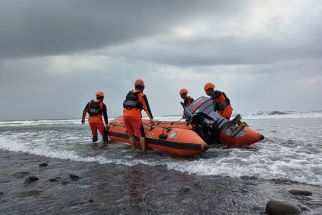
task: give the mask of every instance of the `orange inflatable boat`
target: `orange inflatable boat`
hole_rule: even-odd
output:
[[[234,145],[238,146],[245,145],[250,145],[260,141],[261,140],[265,137],[256,131],[249,127],[245,127],[243,128],[239,126],[235,123],[231,123],[231,125],[226,128],[216,132],[216,130],[212,135],[210,130],[208,133],[209,137],[205,137],[207,144],[214,144],[218,143],[228,145]],[[158,125],[168,128],[177,128],[193,130],[198,130],[198,126],[195,127],[188,123],[182,122],[160,121],[155,123]],[[206,133],[206,131],[202,132],[201,132],[200,136],[202,133]],[[237,115],[238,119],[239,115]],[[228,119],[227,122],[229,122]]]
[[[179,156],[191,156],[203,153],[208,149],[210,144],[222,144],[235,146],[250,145],[260,141],[264,139],[264,136],[247,126],[238,126],[238,125],[242,116],[238,115],[232,120],[227,120],[214,111],[214,102],[205,97],[200,97],[193,102],[188,108],[184,107],[184,115],[187,122],[171,122],[161,121],[155,122],[155,125],[151,125],[148,120],[143,120],[144,129],[146,134],[147,148],[156,151],[160,151]],[[109,133],[111,140],[123,143],[129,143],[129,142],[122,116],[115,118],[110,124]]]
[[[264,136],[259,133],[251,128],[245,123],[241,123],[241,116],[238,114],[233,120],[228,120],[223,117],[217,112],[215,110],[215,105],[213,101],[205,97],[200,97],[193,102],[189,107],[185,107],[182,103],[184,110],[184,116],[191,126],[183,123],[179,124],[173,124],[172,126],[178,127],[192,129],[198,133],[201,138],[208,144],[219,143],[229,145],[250,145],[260,141],[264,139]],[[169,123],[169,121],[167,125],[171,126]]]
[[[188,122],[156,122],[160,126],[170,128],[177,128],[193,130],[208,144],[221,144],[237,146],[250,145],[260,141],[264,139],[264,136],[259,133],[248,126],[245,125],[239,126],[240,122],[242,116],[238,115],[232,120],[228,120],[220,116],[214,109],[214,103],[209,99],[205,97],[200,97],[193,102],[189,107],[184,107],[184,115],[187,121]]]
[[[168,153],[173,155],[185,157],[192,156],[203,153],[208,149],[208,146],[202,138],[194,131],[189,129],[185,129],[173,127],[172,128],[168,127],[167,128],[160,125],[151,125],[148,120],[143,120],[144,130],[145,130],[146,138],[147,148],[155,151]],[[126,131],[122,115],[110,122],[109,135],[112,141],[115,141],[123,143],[129,143],[129,137]]]

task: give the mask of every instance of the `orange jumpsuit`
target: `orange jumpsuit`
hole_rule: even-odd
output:
[[[90,101],[85,107],[83,111],[82,119],[84,120],[86,116],[87,113],[89,113],[89,117],[88,121],[92,132],[93,138],[93,142],[96,142],[98,138],[98,134],[97,130],[99,131],[102,136],[104,140],[107,140],[107,132],[105,128],[105,123],[107,124],[108,122],[107,110],[106,105],[102,102],[94,101]],[[100,112],[96,115],[90,115],[89,109],[93,102],[99,103]],[[103,122],[103,118],[104,116],[104,120]]]
[[[233,109],[232,108],[230,102],[230,101],[225,94],[226,93],[221,92],[216,90],[211,97],[212,101],[213,99],[216,106],[215,105],[215,110],[218,111],[221,116],[229,120],[231,118]]]
[[[143,129],[142,118],[142,114],[141,112],[143,107],[144,110],[148,115],[150,119],[154,119],[152,113],[150,109],[149,103],[146,96],[143,92],[139,92],[141,93],[137,93],[138,98],[138,102],[141,104],[142,108],[134,108],[128,109],[130,108],[124,108],[123,111],[123,117],[126,129],[130,137],[136,135],[139,137],[145,137],[144,128]]]

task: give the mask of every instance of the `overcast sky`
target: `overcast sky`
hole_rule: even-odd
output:
[[[138,77],[146,82],[146,92],[154,115],[175,114],[181,113],[179,90],[183,87],[188,89],[192,97],[196,98],[204,94],[203,85],[209,81],[214,82],[217,89],[225,92],[230,97],[235,113],[245,113],[269,110],[292,110],[299,111],[322,110],[322,2],[318,0],[234,0],[211,0],[207,1],[185,0],[166,0],[162,1],[144,0],[27,0],[0,0],[0,120],[30,119],[79,118],[86,103],[95,96],[96,90],[103,89],[107,95],[105,101],[110,116],[120,115],[122,111],[122,102],[128,91],[133,88],[133,83]]]

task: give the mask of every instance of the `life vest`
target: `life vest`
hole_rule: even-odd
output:
[[[212,94],[211,99],[213,99],[214,100],[216,104],[215,109],[217,111],[222,111],[226,106],[231,104],[230,101],[230,100],[226,95],[224,92],[216,91],[215,91],[213,95]],[[221,96],[221,94],[225,97],[225,101],[221,103],[216,103],[216,101],[215,100]]]
[[[136,108],[142,110],[143,108],[143,106],[139,100],[139,94],[142,92],[135,92],[131,91],[127,94],[126,98],[123,103],[123,107],[130,110],[134,108]]]
[[[88,114],[91,116],[97,116],[102,115],[103,111],[103,102],[97,102],[93,100],[89,103],[88,112]]]
[[[191,106],[189,105],[195,100],[189,96],[185,99],[184,98],[184,103],[185,107]]]

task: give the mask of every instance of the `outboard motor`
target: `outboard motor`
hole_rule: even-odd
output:
[[[215,106],[213,101],[206,97],[200,97],[193,102],[189,107],[185,107],[182,102],[184,110],[184,116],[187,120],[193,127],[193,128],[204,140],[208,144],[219,143],[219,138],[220,132],[225,132],[229,136],[237,135],[238,133],[243,132],[243,128],[236,126],[237,121],[241,119],[241,115],[237,115],[234,119],[230,121],[223,117],[217,112],[215,110]]]

